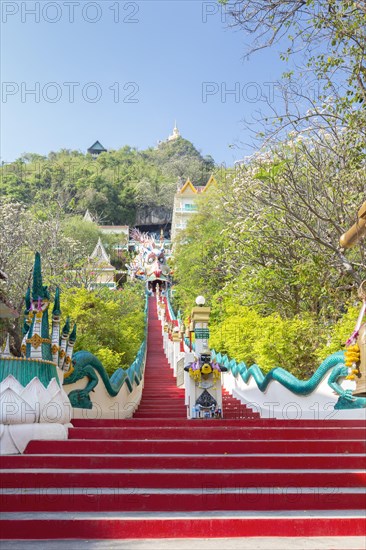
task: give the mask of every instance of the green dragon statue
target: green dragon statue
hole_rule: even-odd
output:
[[[135,381],[137,385],[140,383],[142,375],[141,371],[143,363],[142,359],[145,349],[145,342],[141,347],[136,357],[135,361],[127,370],[119,369],[109,378],[102,364],[96,356],[89,352],[85,351],[80,351],[75,353],[72,360],[72,365],[68,372],[64,374],[64,385],[70,385],[87,377],[87,383],[84,389],[80,389],[72,390],[68,396],[73,407],[76,408],[91,409],[93,405],[90,398],[90,394],[101,380],[110,396],[115,397],[119,392],[125,382],[130,392],[133,390],[131,380]]]
[[[345,409],[366,408],[366,398],[362,397],[356,397],[352,395],[352,390],[342,388],[338,381],[347,377],[348,373],[348,369],[345,365],[345,351],[340,351],[332,354],[323,361],[317,370],[309,380],[300,380],[284,369],[280,367],[276,367],[264,375],[259,366],[255,364],[248,368],[244,362],[237,364],[235,360],[230,360],[226,355],[222,355],[212,350],[212,354],[216,361],[227,367],[230,372],[235,376],[240,376],[246,384],[252,377],[255,381],[257,386],[261,392],[265,392],[268,386],[272,381],[276,381],[296,395],[306,396],[314,392],[326,374],[330,371],[328,381],[328,385],[332,388],[334,392],[340,396],[335,406],[335,409]]]

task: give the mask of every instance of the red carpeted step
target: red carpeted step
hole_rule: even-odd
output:
[[[313,454],[300,455],[290,454],[267,454],[257,455],[239,454],[235,455],[169,454],[162,455],[154,454],[138,455],[134,454],[106,455],[85,454],[79,455],[63,455],[28,454],[13,456],[0,456],[0,469],[44,468],[51,469],[74,468],[87,469],[128,468],[133,469],[140,468],[187,468],[188,463],[190,469],[202,469],[203,462],[206,469],[238,469],[242,468],[267,469],[302,469],[305,461],[309,469],[366,469],[366,456],[350,454],[343,455],[339,454],[329,455]]]
[[[186,417],[186,408],[184,403],[178,404],[173,403],[169,406],[165,407],[161,407],[157,404],[153,405],[149,405],[145,403],[140,405],[136,415],[141,412],[148,413],[153,417],[157,413],[163,413],[165,416],[170,418],[171,416],[167,414],[170,411],[180,413]]]
[[[202,440],[226,439],[231,440],[266,440],[270,439],[275,440],[317,440],[321,438],[324,440],[335,440],[337,436],[343,440],[364,440],[365,431],[361,428],[344,429],[340,435],[338,428],[329,428],[325,430],[314,428],[305,429],[292,427],[288,428],[241,427],[243,428],[231,427],[201,426],[195,425],[195,438]],[[107,428],[103,427],[79,428],[70,429],[69,434],[69,439],[107,439],[116,440],[123,439],[190,439],[190,428],[168,427],[159,426],[154,428],[123,427]]]
[[[261,418],[257,420],[251,419],[246,422],[233,419],[229,420],[213,419],[194,419],[194,426],[235,426],[240,427],[253,426],[257,427],[261,426],[268,427],[286,427],[309,428],[315,427],[324,430],[335,427],[339,429],[344,428],[363,428],[366,436],[366,426],[364,420],[329,420],[323,421],[307,419],[303,420],[295,420],[293,419],[285,420]],[[72,424],[76,427],[129,427],[133,426],[140,427],[156,427],[156,423],[155,419],[134,421],[136,419],[125,419],[121,420],[109,419],[73,419]],[[192,427],[192,420],[186,419],[185,421],[174,419],[166,418],[164,422],[164,426]]]
[[[134,417],[137,419],[148,419],[152,417],[150,413],[146,413],[140,412],[142,413],[136,413],[138,414]],[[181,413],[177,413],[173,416],[176,418],[182,418],[182,419],[186,418],[186,415]],[[157,421],[158,420],[163,420],[166,416],[166,415],[162,413],[159,415],[155,415]]]
[[[48,441],[32,441],[28,444],[25,453],[60,454],[82,453],[107,454],[143,454],[148,453],[169,454],[173,452],[181,454],[197,453],[208,454],[251,454],[274,453],[285,454],[332,453],[355,453],[359,454],[365,452],[365,441],[295,441],[287,440],[249,441],[205,440],[204,447],[201,441],[194,439],[194,428],[192,428],[192,439],[182,440],[121,440],[117,441],[105,440],[78,440],[54,441],[51,446]]]
[[[176,410],[181,412],[185,412],[185,408],[184,403],[177,403],[173,400],[168,404],[159,404],[158,402],[152,403],[145,402],[139,406],[139,410],[145,410],[151,412],[151,413],[155,411],[163,411]]]
[[[85,488],[72,487],[62,488],[58,487],[23,489],[12,488],[3,492],[2,510],[9,512],[47,512],[128,511],[176,511],[200,511],[203,518],[206,511],[228,511],[232,510],[245,511],[284,511],[282,517],[286,517],[285,511],[302,510],[344,510],[346,515],[348,510],[363,510],[365,502],[364,493],[356,488],[329,487],[319,486],[307,488],[289,487],[266,488],[253,486],[249,488],[237,486],[231,489],[220,486],[181,489],[171,487],[169,491],[162,489],[138,489],[129,485],[128,487],[100,488],[93,486]],[[366,534],[365,526],[362,522],[358,527]],[[309,536],[308,532],[304,531],[296,536]],[[2,513],[0,517],[0,531],[4,518]],[[329,526],[329,533],[331,533],[333,526]],[[262,536],[260,530],[256,536]],[[69,533],[65,532],[65,538]]]
[[[4,539],[14,539],[14,532],[20,540],[30,538],[37,539],[64,538],[66,532],[69,539],[112,539],[161,538],[204,538],[257,537],[259,532],[261,537],[297,537],[306,532],[306,537],[353,536],[360,536],[364,534],[361,515],[354,512],[344,517],[332,512],[324,513],[320,512],[310,515],[299,512],[291,517],[279,517],[275,514],[261,513],[241,513],[236,516],[234,512],[219,516],[205,512],[205,518],[202,513],[185,515],[144,513],[136,515],[125,513],[116,513],[111,517],[102,513],[76,514],[65,513],[49,514],[45,517],[35,514],[20,516],[13,522],[5,518],[3,522],[2,535]]]
[[[122,469],[113,470],[107,469],[102,471],[98,470],[83,471],[71,469],[33,470],[26,470],[10,469],[1,480],[0,488],[21,488],[78,487],[111,488],[121,487],[168,489],[172,487],[182,489],[187,487],[194,488],[208,488],[219,491],[223,487],[227,488],[240,487],[243,491],[254,486],[264,488],[292,487],[303,488],[324,486],[331,489],[338,488],[341,482],[343,488],[355,488],[366,485],[366,473],[361,470],[353,470],[348,473],[330,470],[314,470],[310,472],[301,470],[247,470],[239,469],[231,472],[224,469],[211,471],[205,469],[190,471],[188,462],[187,467],[180,471],[178,476],[176,469],[168,470],[155,468],[150,470]]]

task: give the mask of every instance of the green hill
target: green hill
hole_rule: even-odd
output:
[[[21,202],[26,205],[45,204],[56,201],[66,213],[84,213],[87,208],[105,224],[120,224],[133,225],[139,208],[148,206],[152,208],[157,207],[171,208],[178,179],[183,180],[189,177],[198,185],[206,183],[214,167],[213,157],[203,157],[190,141],[180,137],[173,141],[160,143],[158,147],[141,150],[127,146],[101,154],[94,160],[91,155],[66,149],[50,153],[46,156],[29,153],[1,168],[0,196]]]

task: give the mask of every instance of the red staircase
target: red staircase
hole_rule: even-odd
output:
[[[161,323],[157,316],[156,306],[154,298],[150,298],[149,309],[148,342],[148,351],[147,355],[144,382],[144,387],[142,397],[138,410],[135,414],[133,418],[144,419],[156,418],[156,419],[179,418],[183,419],[187,417],[184,401],[184,390],[177,387],[173,374],[163,350],[163,339],[161,331]],[[157,420],[158,425],[161,422]]]
[[[178,388],[174,377],[173,372],[163,351],[163,338],[161,332],[161,322],[158,320],[154,298],[151,297],[149,311],[148,344],[148,350],[144,383],[144,389],[141,401],[138,410],[134,415],[134,418],[144,419],[157,418],[187,418],[186,408],[184,404],[184,389]],[[253,412],[244,405],[237,399],[224,390],[223,393],[223,406],[225,418],[229,419],[252,418],[259,418],[259,414]]]
[[[206,538],[264,536],[270,537],[353,536],[365,535],[365,427],[362,421],[284,421],[261,419],[229,396],[225,396],[224,420],[186,420],[183,390],[178,389],[163,352],[161,331],[155,309],[155,302],[150,300],[148,350],[143,397],[134,418],[129,420],[74,420],[69,440],[63,442],[31,441],[24,455],[0,457],[2,472],[2,513],[0,517],[0,536],[4,539],[105,539],[202,537]]]

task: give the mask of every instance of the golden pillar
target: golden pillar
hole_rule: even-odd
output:
[[[352,395],[360,397],[366,395],[366,325],[363,323],[358,332],[357,339],[357,343],[360,349],[360,355],[359,372],[356,381],[356,388]],[[348,231],[341,236],[340,241],[340,246],[344,248],[350,248],[360,241],[360,240],[366,233],[366,200],[359,210],[357,216],[357,221]],[[363,302],[366,303],[366,280],[361,285],[359,291],[359,295]]]

